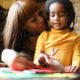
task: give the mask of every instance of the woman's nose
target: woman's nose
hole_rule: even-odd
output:
[[[44,18],[42,16],[38,16],[38,19],[40,23],[44,22]]]

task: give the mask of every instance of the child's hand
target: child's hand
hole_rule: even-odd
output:
[[[49,64],[49,59],[55,60],[59,61],[59,58],[53,56],[57,53],[57,51],[60,49],[58,48],[54,51],[52,46],[51,54],[50,55],[44,52],[46,51],[42,50],[41,49],[40,54],[38,58],[38,62],[42,65],[47,64],[45,63]]]
[[[44,65],[50,62],[48,60],[49,55],[48,55],[42,50],[41,49],[40,54],[38,58],[38,61],[40,65]]]
[[[54,47],[52,47],[51,54],[49,55],[49,59],[51,59],[55,60],[60,61],[60,59],[56,57],[53,56],[57,53],[57,52],[59,49],[60,48],[56,48],[55,52],[54,49]]]
[[[27,70],[25,69],[29,70],[27,69],[33,69],[35,65],[34,64],[33,62],[28,59],[29,57],[27,55],[23,54],[21,55],[17,55],[13,62],[12,61],[11,67],[12,69],[19,70]]]
[[[57,53],[57,51],[60,49],[58,48],[54,51],[52,46],[52,50],[50,55],[46,53],[42,50],[39,52],[41,53],[39,57],[38,58],[38,62],[42,65],[44,65],[48,68],[56,70],[56,72],[64,72],[64,65],[59,62],[60,59],[56,57],[53,56]]]
[[[65,68],[65,72],[74,72],[72,73],[78,72],[79,68],[78,66],[74,66],[70,65],[71,66],[66,66]]]

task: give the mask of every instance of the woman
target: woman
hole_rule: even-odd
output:
[[[2,53],[1,57],[2,61],[6,63],[8,66],[14,68],[12,69],[20,70],[29,69],[34,67],[33,60],[35,48],[37,38],[39,35],[43,30],[47,30],[47,28],[45,20],[42,15],[42,12],[41,12],[39,7],[36,2],[28,0],[24,0],[20,1],[17,1],[14,3],[13,4],[9,10],[7,18],[6,23],[4,30],[4,44],[5,48]],[[7,48],[9,49],[6,49]]]

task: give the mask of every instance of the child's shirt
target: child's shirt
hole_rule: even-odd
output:
[[[75,32],[70,32],[70,30],[69,29],[63,30],[56,30],[52,28],[51,31],[46,31],[42,32],[38,39],[35,53],[34,60],[37,59],[40,53],[40,50],[43,49],[46,53],[51,54],[51,50],[53,46],[55,51],[56,48],[59,48],[59,50],[54,56],[59,58],[61,63],[65,65],[66,66],[71,65],[71,64],[76,66],[80,66],[80,36]],[[34,61],[36,65],[38,63]]]

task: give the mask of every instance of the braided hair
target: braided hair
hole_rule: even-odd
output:
[[[46,3],[45,9],[46,9],[47,18],[49,21],[49,11],[50,13],[49,9],[50,5],[55,2],[58,2],[63,4],[65,11],[67,15],[70,20],[69,20],[67,25],[68,25],[71,31],[74,30],[75,17],[75,13],[73,5],[71,1],[67,0],[47,0]],[[73,26],[71,28],[70,26],[73,21]]]

